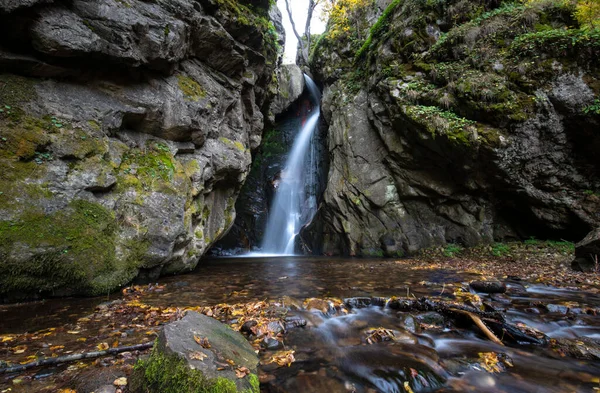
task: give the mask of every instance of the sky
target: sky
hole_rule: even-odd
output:
[[[293,32],[286,9],[285,0],[277,0],[277,4],[283,16],[283,25],[286,32],[286,36],[285,51],[283,63],[295,63],[297,40]],[[299,34],[302,35],[304,30],[307,12],[308,0],[289,0],[295,24]],[[321,34],[325,29],[326,23],[320,19],[320,7],[317,7],[313,15],[311,26],[311,34]]]

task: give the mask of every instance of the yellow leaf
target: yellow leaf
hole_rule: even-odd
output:
[[[404,385],[404,390],[405,388],[406,393],[414,393],[409,384],[410,383],[406,381],[402,384]]]
[[[77,393],[77,391],[73,389],[61,389],[57,392],[60,393]]]
[[[101,343],[97,345],[97,348],[101,351],[107,350],[109,347],[110,346],[106,343]]]
[[[121,387],[126,386],[128,383],[128,381],[126,377],[121,377],[117,379],[113,382],[113,385]]]
[[[196,351],[198,352],[192,352],[190,355],[190,359],[195,360],[203,361],[207,356],[206,354]]]
[[[80,334],[80,331],[67,331],[68,334],[74,334],[72,335],[79,334]]]

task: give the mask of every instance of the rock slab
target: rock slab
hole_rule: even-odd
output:
[[[131,380],[132,392],[154,392],[159,393],[179,392],[185,385],[188,391],[206,391],[259,393],[259,382],[256,374],[259,360],[253,348],[242,335],[214,319],[195,312],[188,312],[184,318],[166,325],[161,332],[152,353],[148,359],[138,362]],[[239,378],[246,369],[247,375]]]

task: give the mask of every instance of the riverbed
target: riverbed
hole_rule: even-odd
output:
[[[208,260],[191,274],[162,278],[156,283],[124,289],[122,293],[91,299],[53,299],[40,302],[0,307],[0,359],[11,364],[23,363],[38,358],[92,350],[104,346],[131,345],[153,340],[161,324],[183,313],[186,308],[202,309],[224,304],[272,303],[287,308],[289,317],[306,321],[306,326],[288,329],[279,348],[261,349],[261,391],[269,392],[589,392],[600,385],[600,353],[596,344],[600,338],[600,298],[595,287],[558,287],[509,275],[497,277],[508,286],[505,294],[477,294],[469,289],[468,282],[483,278],[480,272],[455,270],[450,263],[441,263],[446,269],[412,260],[353,259],[310,257],[226,258]],[[0,376],[0,392],[51,392],[67,389],[86,392],[130,372],[135,359],[144,353],[132,353],[109,359],[83,362]],[[424,298],[475,305],[502,313],[509,324],[526,326],[544,339],[544,343],[508,343],[503,346],[493,343],[477,329],[431,312],[402,312],[388,305],[393,297],[412,299]],[[293,353],[294,361],[283,367],[272,361],[274,354]]]

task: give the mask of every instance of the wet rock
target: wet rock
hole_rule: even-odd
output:
[[[403,313],[398,313],[398,317],[400,320],[401,325],[407,330],[412,333],[419,333],[420,331],[420,326],[418,322],[415,318],[415,317],[409,314]]]
[[[283,343],[280,341],[276,339],[269,337],[265,337],[261,342],[261,347],[262,347],[267,350],[277,350],[283,348]]]
[[[416,320],[421,324],[423,324],[438,327],[444,327],[444,317],[440,314],[436,312],[427,312],[425,313],[420,313],[415,316]]]
[[[185,386],[187,390],[210,391],[217,385],[228,387],[228,391],[251,392],[259,393],[258,378],[256,373],[259,360],[253,348],[240,333],[235,332],[225,325],[212,318],[193,312],[188,312],[183,319],[165,325],[161,331],[154,349],[149,358],[138,362],[134,372],[130,379],[130,386],[133,392],[146,392],[157,393],[165,391],[174,391]],[[249,374],[240,379],[236,375],[236,369],[247,369]],[[209,340],[210,348],[205,348],[197,343],[196,338]],[[232,362],[234,366],[230,366],[228,361]]]
[[[575,259],[570,266],[575,270],[585,272],[597,272],[599,268],[597,264],[600,264],[600,227],[589,233],[583,240],[576,244],[575,253]]]
[[[473,281],[468,285],[475,291],[489,294],[500,293],[505,293],[507,289],[506,284],[502,282],[498,281]]]
[[[253,329],[258,324],[257,321],[251,320],[250,321],[246,321],[241,327],[240,330],[241,332],[249,335],[254,334]]]
[[[345,305],[350,308],[363,308],[372,305],[372,298],[368,297],[354,297],[352,298],[348,298],[343,300]]]
[[[326,314],[333,310],[331,304],[327,301],[322,299],[312,298],[311,299],[307,299],[304,303],[304,308],[309,311],[319,311],[325,314]]]
[[[303,73],[299,66],[292,64],[285,64],[280,67],[277,72],[278,82],[278,91],[271,106],[271,110],[274,115],[278,115],[284,112],[292,103],[298,99],[304,90],[305,86],[305,82]]]
[[[555,304],[547,304],[545,307],[549,312],[554,313],[563,314],[567,314],[570,310],[571,309],[567,306]]]

